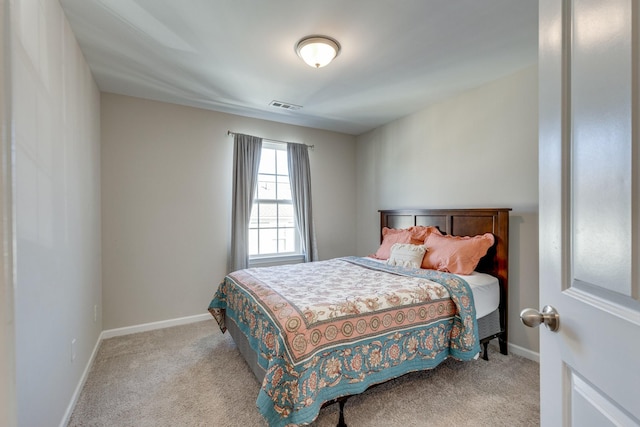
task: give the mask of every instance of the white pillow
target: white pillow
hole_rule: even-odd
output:
[[[395,243],[391,248],[389,260],[388,258],[387,263],[389,265],[416,268],[420,268],[423,259],[427,249],[424,245],[417,245],[402,243]]]

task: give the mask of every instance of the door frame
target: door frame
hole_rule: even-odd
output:
[[[15,355],[15,317],[14,313],[15,295],[15,236],[13,190],[14,181],[13,176],[13,147],[11,77],[11,50],[10,45],[11,25],[10,0],[0,0],[0,52],[0,241],[2,245],[2,252],[0,256],[0,326],[0,393],[0,425],[11,427],[17,426],[17,409]]]

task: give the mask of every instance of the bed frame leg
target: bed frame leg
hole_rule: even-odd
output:
[[[507,342],[506,338],[503,337],[499,337],[499,343],[500,353],[504,355],[508,355],[508,349]]]
[[[337,400],[339,404],[339,418],[338,422],[337,427],[347,427],[347,425],[344,420],[344,406],[348,398],[348,396],[344,397],[342,397],[337,399]]]
[[[483,352],[482,359],[485,359],[483,360],[488,361],[489,360],[488,355],[488,341],[484,341],[482,344],[484,349]]]

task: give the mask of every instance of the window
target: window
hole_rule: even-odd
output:
[[[249,226],[249,257],[256,257],[300,254],[300,246],[298,233],[295,224],[288,170],[286,144],[263,142],[259,170],[258,181]]]

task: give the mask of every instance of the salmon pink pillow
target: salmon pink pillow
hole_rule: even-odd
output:
[[[457,274],[468,275],[472,273],[480,260],[494,243],[494,236],[490,233],[469,237],[442,235],[431,233],[426,239],[424,244],[428,249],[423,259],[422,268],[438,270]]]
[[[411,232],[411,243],[413,244],[422,245],[429,234],[434,233],[442,235],[441,234],[438,228],[433,226],[413,226],[407,229]]]
[[[384,227],[382,231],[383,239],[382,243],[376,253],[370,256],[377,259],[386,260],[390,257],[391,247],[396,243],[411,243],[411,232],[407,229],[393,229]]]

